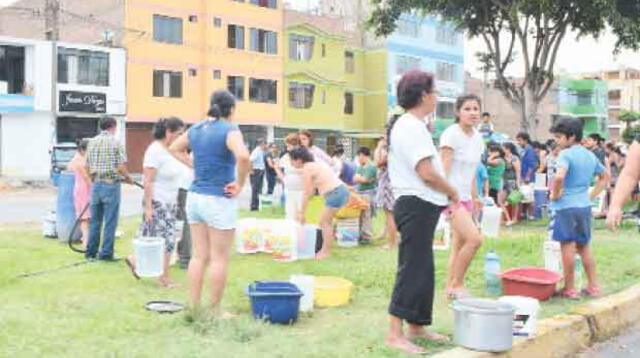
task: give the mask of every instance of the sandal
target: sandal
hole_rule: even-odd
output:
[[[133,276],[138,280],[140,279],[140,278],[136,272],[135,269],[135,267],[129,258],[127,256],[124,261],[129,268]]]
[[[553,296],[560,296],[560,297],[572,300],[578,300],[581,298],[579,293],[578,293],[574,290],[568,290],[564,289],[562,290],[556,291]]]
[[[600,289],[598,288],[584,288],[583,290],[582,288],[581,294],[589,298],[598,298],[602,296],[602,293]]]

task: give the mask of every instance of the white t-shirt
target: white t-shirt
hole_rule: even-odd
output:
[[[179,188],[182,189],[189,190],[194,179],[194,172],[192,168],[190,168],[186,165],[178,161],[180,165],[181,169],[181,175],[180,179]]]
[[[443,133],[440,139],[440,148],[448,147],[453,149],[453,161],[450,174],[448,179],[451,185],[457,189],[460,200],[472,200],[472,190],[473,180],[484,149],[484,144],[482,136],[476,129],[473,129],[473,134],[470,136],[464,133],[459,124],[454,124],[446,129]]]
[[[427,123],[409,113],[405,113],[395,123],[391,132],[388,165],[389,174],[393,193],[396,199],[402,196],[415,196],[439,206],[446,206],[449,201],[445,194],[432,188],[416,173],[416,165],[425,158],[430,158],[436,171],[444,177],[444,172],[440,157],[433,142],[432,137],[427,128]]]
[[[146,150],[144,157],[143,168],[156,168],[156,175],[153,184],[153,199],[166,204],[176,204],[178,191],[183,177],[183,173],[182,164],[169,153],[167,149],[155,140]]]
[[[279,162],[279,166],[284,170],[284,186],[285,190],[290,191],[303,191],[302,176],[302,170],[296,168],[291,164],[291,160],[288,153],[283,155]]]

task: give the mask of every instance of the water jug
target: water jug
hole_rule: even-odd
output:
[[[500,223],[501,225],[502,210],[500,207],[494,206],[485,206],[482,211],[481,231],[484,236],[489,237],[498,237],[499,235]]]
[[[501,272],[500,262],[500,258],[494,250],[492,250],[486,254],[484,266],[485,284],[486,293],[492,295],[499,295],[502,293],[501,284],[501,280],[498,276]]]
[[[139,277],[158,277],[162,275],[163,271],[163,262],[165,247],[164,248],[165,241],[163,238],[157,237],[141,237],[133,240],[133,246],[136,259],[136,272]]]
[[[583,286],[583,277],[582,272],[583,268],[582,259],[580,255],[576,254],[575,258],[574,275],[574,285],[578,290],[582,288]]]

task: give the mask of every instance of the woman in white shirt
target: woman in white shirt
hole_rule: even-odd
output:
[[[303,189],[301,173],[300,169],[293,167],[289,153],[294,149],[300,146],[299,134],[293,133],[287,135],[284,141],[285,143],[286,152],[279,161],[279,164],[276,168],[276,175],[284,183],[285,201],[285,217],[289,220],[297,220],[297,215],[302,207]]]
[[[451,223],[452,233],[452,246],[448,266],[448,277],[445,289],[445,293],[449,298],[456,299],[462,298],[469,295],[464,287],[464,277],[469,265],[482,242],[482,235],[473,220],[473,211],[482,209],[482,199],[478,196],[476,182],[476,169],[484,150],[484,144],[482,136],[476,129],[480,119],[481,100],[475,95],[465,95],[456,100],[456,123],[445,130],[440,139],[440,150],[445,172],[450,183],[457,191],[461,202],[451,205],[445,210],[445,214]]]
[[[388,168],[395,205],[393,211],[396,224],[402,238],[399,247],[398,267],[390,305],[388,310],[390,315],[390,326],[386,339],[386,344],[410,354],[426,354],[425,349],[411,342],[411,339],[418,338],[435,341],[448,341],[447,337],[428,331],[424,327],[432,324],[433,305],[435,286],[433,247],[434,232],[441,213],[448,204],[458,202],[456,190],[445,179],[444,172],[441,161],[424,119],[433,113],[436,106],[436,98],[433,75],[419,70],[413,70],[404,74],[398,84],[397,91],[398,102],[407,112],[390,125]],[[403,329],[404,320],[409,325],[406,334]]]
[[[169,147],[173,141],[179,137],[184,131],[184,123],[180,119],[173,117],[171,118],[161,119],[155,124],[153,132],[154,139],[145,152],[143,165],[144,187],[144,212],[139,234],[143,237],[162,237],[165,241],[164,272],[158,279],[161,285],[168,288],[174,288],[178,286],[169,276],[169,263],[171,254],[175,248],[176,238],[176,221],[178,192],[183,174],[183,165],[169,153]],[[139,278],[135,272],[135,257],[131,254],[125,261],[135,277]]]

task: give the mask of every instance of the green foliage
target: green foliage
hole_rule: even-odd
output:
[[[631,111],[623,110],[620,116],[619,115],[619,120],[629,125],[639,120],[640,118],[640,113]]]

